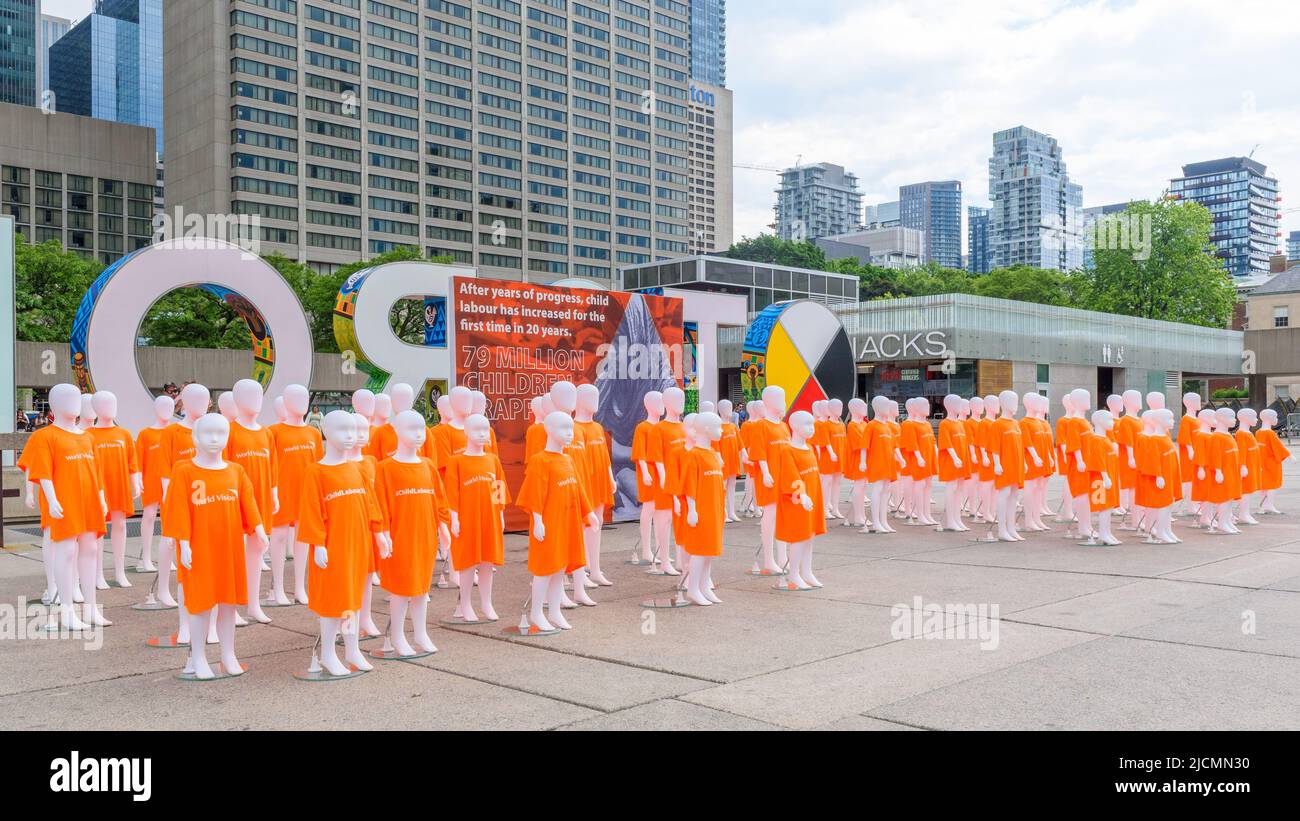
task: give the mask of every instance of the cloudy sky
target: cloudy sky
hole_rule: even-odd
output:
[[[1138,0],[1131,2],[1036,0],[798,0],[734,0],[728,4],[728,85],[735,91],[735,162],[780,167],[820,161],[840,163],[859,175],[866,203],[897,199],[898,185],[925,180],[961,179],[965,204],[986,205],[992,132],[1023,124],[1060,140],[1071,179],[1082,184],[1085,206],[1159,196],[1184,163],[1251,153],[1279,179],[1284,208],[1300,207],[1300,80],[1296,71],[1300,26],[1300,6],[1285,0]],[[761,233],[773,221],[775,174],[737,168],[735,208],[736,237]],[[1282,231],[1300,230],[1300,211],[1283,217]]]
[[[1059,138],[1071,177],[1083,185],[1085,206],[1158,196],[1184,163],[1251,153],[1279,179],[1284,208],[1300,207],[1300,82],[1296,70],[1300,28],[1300,8],[1291,0],[978,0],[733,0],[728,5],[728,83],[735,93],[735,158],[740,163],[787,168],[796,161],[841,163],[859,175],[867,203],[896,199],[900,183],[957,178],[964,183],[964,204],[987,205],[987,165],[993,131],[1022,124]],[[736,168],[736,237],[761,233],[773,219],[775,174]],[[80,18],[90,10],[90,0],[43,0],[48,13]],[[1283,218],[1282,231],[1300,230],[1299,210]]]

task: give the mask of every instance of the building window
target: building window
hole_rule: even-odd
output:
[[[1046,364],[1037,364],[1037,376],[1036,381],[1041,384],[1048,383],[1050,382],[1049,373],[1050,375],[1050,367]]]
[[[1275,307],[1273,312],[1274,328],[1280,328],[1289,327],[1289,307]]]

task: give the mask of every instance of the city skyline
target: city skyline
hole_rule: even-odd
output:
[[[793,6],[778,0],[752,0],[731,9],[728,21],[728,83],[735,93],[735,161],[788,169],[801,155],[804,163],[833,162],[858,175],[864,203],[895,201],[899,186],[922,180],[951,179],[963,181],[963,205],[988,206],[988,165],[994,132],[1023,125],[1057,138],[1066,154],[1072,180],[1084,186],[1084,206],[1158,197],[1187,163],[1254,154],[1280,182],[1283,210],[1299,206],[1300,130],[1286,58],[1300,33],[1300,19],[1276,15],[1275,6],[1250,1],[1226,7],[1203,0],[1182,3],[1148,0],[1141,3],[992,1],[980,4],[905,3],[829,0]],[[776,174],[736,169],[736,238],[770,231]],[[1282,217],[1279,242],[1300,226],[1299,211]],[[1244,54],[1264,70],[1240,70]]]

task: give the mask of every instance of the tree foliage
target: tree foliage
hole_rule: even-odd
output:
[[[827,260],[822,249],[810,241],[794,241],[780,239],[774,235],[762,234],[755,238],[744,238],[729,249],[722,255],[735,259],[816,270],[826,270]]]
[[[16,245],[16,283],[15,305],[18,339],[39,342],[67,342],[70,338],[74,316],[83,297],[102,269],[98,263],[64,250],[58,242],[52,240],[38,245],[31,244],[19,233]]]

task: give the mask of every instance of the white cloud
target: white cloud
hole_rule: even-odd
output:
[[[90,14],[93,8],[93,0],[41,0],[41,10],[43,14],[79,20]]]
[[[1160,195],[1184,163],[1254,153],[1280,181],[1283,195],[1300,189],[1300,91],[1294,70],[1295,43],[1300,41],[1300,13],[1292,4],[1259,0],[1140,0],[1136,2],[1005,0],[954,3],[937,0],[745,0],[728,5],[728,84],[735,90],[735,155],[738,162],[788,167],[802,154],[804,162],[835,161],[858,174],[867,203],[895,199],[900,183],[957,178],[964,183],[964,204],[987,205],[987,165],[993,132],[1022,124],[1059,138],[1072,180],[1083,185],[1085,206]],[[775,174],[736,169],[736,237],[760,233],[773,220]],[[1300,230],[1300,212],[1284,217],[1282,231]],[[1300,193],[1281,205],[1300,206]]]

